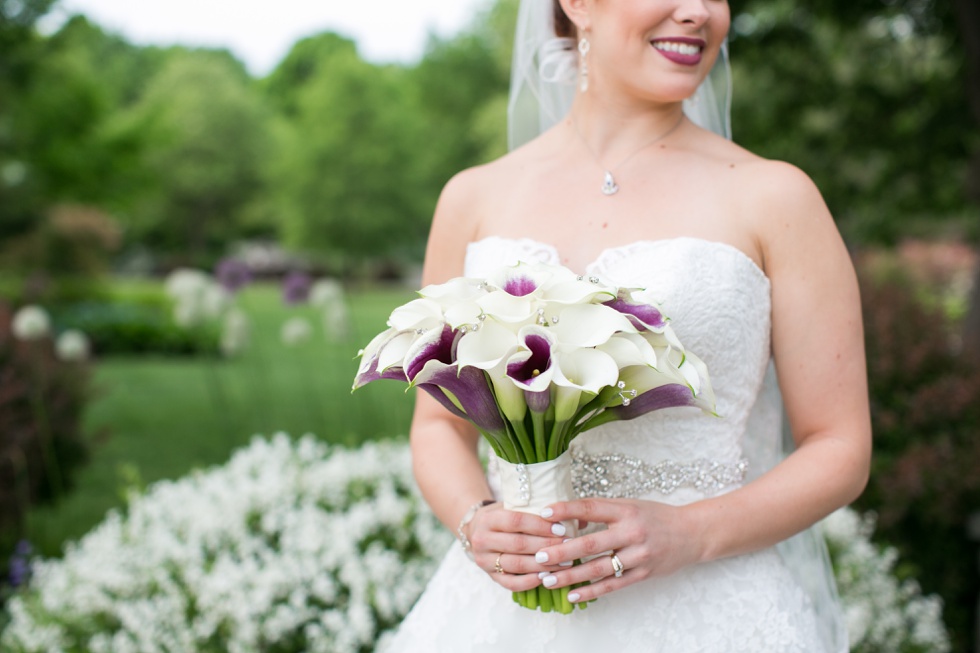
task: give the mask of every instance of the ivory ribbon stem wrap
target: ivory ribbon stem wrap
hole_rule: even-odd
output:
[[[539,515],[542,509],[554,503],[575,499],[572,481],[572,455],[569,449],[555,459],[541,463],[525,464],[516,464],[498,459],[498,470],[501,486],[501,494],[505,508],[530,514]],[[566,529],[565,537],[575,537],[577,533],[577,524],[576,520],[562,522]]]

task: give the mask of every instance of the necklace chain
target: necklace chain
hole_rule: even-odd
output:
[[[633,151],[613,167],[605,167],[599,157],[589,145],[580,131],[577,123],[574,118],[570,118],[574,131],[586,149],[598,165],[604,172],[604,181],[601,189],[604,195],[610,196],[615,194],[619,191],[619,187],[613,175],[613,171],[624,165],[636,155],[656,143],[664,139],[675,131],[683,121],[684,115],[682,114],[679,120],[664,133],[649,141]]]

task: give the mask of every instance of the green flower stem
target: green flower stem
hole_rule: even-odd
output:
[[[568,596],[569,592],[567,587],[562,589],[565,590],[560,593],[561,605],[559,611],[563,614],[570,614],[575,608],[574,604],[569,601]]]
[[[555,459],[562,453],[567,450],[568,446],[565,442],[566,435],[571,422],[563,421],[557,421],[553,424],[549,440],[548,455],[550,459]]]
[[[553,591],[540,585],[537,589],[539,606],[542,612],[551,612],[554,606],[553,595]],[[560,592],[559,594],[559,600],[560,598]]]
[[[544,420],[546,415],[542,412],[531,411],[532,423],[532,427],[534,438],[535,449],[533,463],[543,462],[549,459],[548,455],[545,429]]]
[[[578,430],[581,432],[592,429],[604,424],[614,421],[620,418],[613,412],[608,410],[604,410],[593,415],[583,422]]]
[[[514,430],[515,437],[517,441],[518,453],[522,459],[513,459],[507,461],[512,462],[534,463],[535,459],[535,455],[534,446],[523,421],[519,421],[510,423]]]
[[[527,603],[526,607],[535,611],[538,607],[538,598],[536,589],[533,590],[529,590],[525,592],[527,599]]]

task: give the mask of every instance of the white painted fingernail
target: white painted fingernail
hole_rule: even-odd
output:
[[[540,551],[535,554],[535,559],[537,563],[542,564],[547,563],[549,559],[548,553],[544,551]]]
[[[571,542],[570,541],[574,538],[565,538],[564,540],[563,538],[563,543]]]
[[[542,509],[540,513],[541,517],[546,519],[552,517],[554,513],[553,509],[549,507],[545,507],[547,508]]]
[[[544,571],[538,573],[538,577],[539,579],[543,579],[545,576],[549,575],[550,572]]]
[[[557,536],[564,536],[566,533],[566,529],[564,525],[560,523],[554,523],[551,528],[552,533]]]
[[[573,562],[574,561],[566,561],[564,562],[557,563],[562,567],[568,567],[572,566]]]
[[[548,588],[552,587],[557,584],[558,580],[556,576],[552,575],[549,575],[543,578],[543,585]]]
[[[579,593],[575,592],[573,592],[568,594],[568,600],[573,603],[579,601],[581,597]]]

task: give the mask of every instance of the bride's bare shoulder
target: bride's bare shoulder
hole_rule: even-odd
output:
[[[502,205],[514,199],[520,189],[526,182],[527,176],[535,173],[542,155],[542,145],[537,142],[533,142],[489,162],[463,170],[451,178],[444,188],[437,207],[436,220],[445,214],[456,224],[472,230],[475,235],[481,224],[488,216],[501,215],[508,208]]]
[[[521,166],[520,159],[525,155],[517,151],[490,162],[466,169],[454,175],[445,185],[438,200],[429,236],[424,274],[425,282],[437,282],[461,274],[467,244],[479,239],[489,216],[505,214],[505,207],[500,204],[506,201],[510,194],[504,191],[518,175]]]

